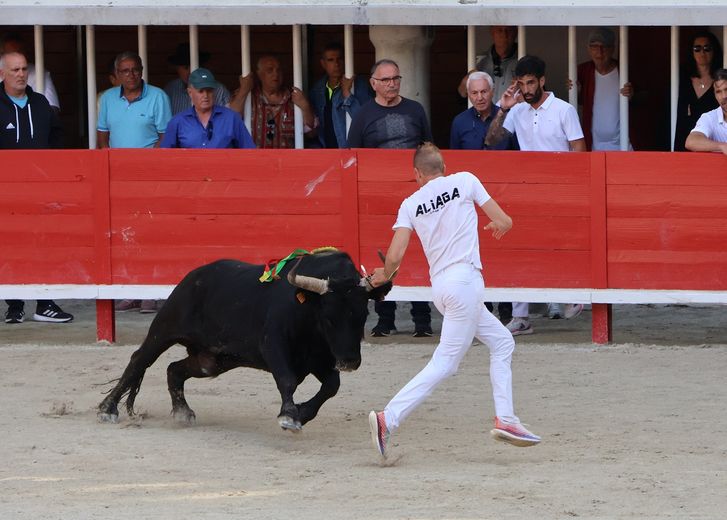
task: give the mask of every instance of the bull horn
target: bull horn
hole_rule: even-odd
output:
[[[328,292],[328,280],[296,274],[297,268],[300,261],[299,261],[288,274],[287,278],[290,284],[296,287],[323,295]]]

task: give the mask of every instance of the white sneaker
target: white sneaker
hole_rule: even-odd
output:
[[[506,326],[513,336],[522,335],[526,335],[533,334],[534,331],[530,323],[528,318],[514,317]]]
[[[576,317],[580,315],[583,310],[583,304],[567,304],[565,307],[565,311],[564,315],[565,319],[571,319]]]
[[[548,303],[548,317],[551,319],[561,319],[564,315],[562,304],[558,303]]]

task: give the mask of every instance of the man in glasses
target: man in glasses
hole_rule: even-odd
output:
[[[627,97],[630,101],[633,95],[633,89],[630,82],[620,86],[618,63],[613,57],[615,50],[615,33],[606,27],[599,27],[590,32],[588,40],[588,50],[590,61],[579,64],[577,72],[578,100],[582,107],[583,129],[587,150],[620,150],[620,118],[619,95]],[[572,80],[568,80],[568,89],[572,88]]]
[[[246,76],[240,78],[240,88],[234,92],[229,107],[244,116],[245,99],[251,94],[251,123],[252,137],[257,148],[295,148],[294,106],[298,106],[302,111],[305,135],[312,136],[317,123],[312,106],[300,88],[284,86],[284,78],[279,59],[268,54],[259,58],[256,67],[254,77],[252,72]]]
[[[33,149],[62,148],[62,129],[58,115],[44,95],[33,91],[28,83],[29,71],[27,59],[21,52],[7,52],[0,56],[0,119],[2,123],[2,133],[0,133],[0,150],[15,149]],[[33,319],[37,321],[62,323],[73,321],[73,315],[65,312],[51,300],[37,300],[36,309]],[[5,322],[9,324],[23,323],[25,314],[23,300],[6,300],[8,307],[5,316]],[[6,222],[7,226],[12,226],[11,222]]]
[[[431,130],[424,108],[417,102],[403,97],[399,94],[402,79],[398,65],[391,59],[382,59],[375,63],[371,71],[370,83],[375,93],[374,100],[362,106],[352,121],[348,136],[348,141],[351,148],[388,148],[415,149],[420,143],[432,140]],[[374,337],[385,337],[396,331],[395,323],[396,301],[377,301],[374,306],[378,316],[378,322],[371,332]],[[411,314],[415,326],[414,337],[432,337],[431,320],[431,311],[428,302],[412,302]]]
[[[719,106],[715,109],[701,115],[695,127],[690,133],[686,140],[686,148],[691,151],[712,152],[720,152],[727,155],[727,69],[720,69],[715,72],[713,84],[713,89]]]
[[[162,89],[148,84],[142,79],[143,68],[141,58],[135,53],[127,51],[118,54],[114,63],[118,85],[109,89],[101,96],[97,126],[97,148],[158,148],[172,116],[169,98]],[[156,302],[152,300],[121,300],[115,308],[120,311],[137,310],[142,313],[156,313]]]
[[[485,55],[477,58],[476,70],[488,73],[493,79],[494,100],[498,100],[509,86],[514,78],[514,71],[517,61],[517,44],[515,40],[517,33],[517,28],[512,26],[491,26],[490,31],[493,44]],[[466,82],[467,75],[461,81],[457,90],[462,98],[467,98]]]
[[[369,85],[365,78],[356,76],[351,78],[344,77],[344,57],[343,48],[339,42],[333,42],[326,45],[321,55],[320,64],[326,74],[315,83],[309,95],[319,122],[317,132],[317,140],[322,148],[348,148],[347,140],[346,115],[354,116],[362,105],[368,102],[372,97]]]
[[[192,103],[192,107],[181,112],[172,118],[168,126],[161,143],[161,148],[256,148],[253,141],[238,113],[215,103],[215,93],[220,85],[210,71],[204,68],[198,68],[189,75],[187,93]]]
[[[97,128],[98,148],[157,148],[172,116],[169,98],[161,88],[146,84],[142,78],[143,69],[141,59],[137,54],[128,51],[119,54],[115,60],[116,76],[120,85],[106,91],[101,98]]]

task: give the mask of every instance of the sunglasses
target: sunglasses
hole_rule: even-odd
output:
[[[495,65],[493,69],[493,75],[497,77],[502,77],[502,69],[500,65],[498,64],[499,65]]]
[[[207,141],[209,141],[212,139],[213,135],[213,126],[212,121],[211,119],[208,123],[206,130],[207,137]]]
[[[266,139],[269,141],[273,141],[275,134],[274,132],[276,124],[274,119],[272,118],[271,118],[267,120],[267,128]]]
[[[692,49],[694,53],[698,53],[703,52],[708,53],[713,51],[713,47],[710,45],[693,45]]]

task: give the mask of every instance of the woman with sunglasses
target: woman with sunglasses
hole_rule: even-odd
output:
[[[714,74],[717,69],[721,68],[723,59],[722,49],[718,40],[714,34],[705,30],[699,32],[692,38],[680,83],[677,113],[677,120],[674,145],[674,151],[686,151],[685,142],[689,134],[702,114],[716,108],[718,104],[712,87]]]

